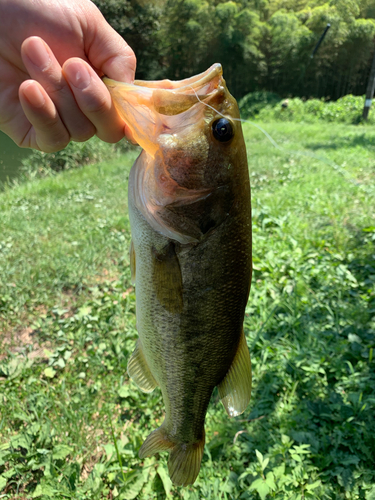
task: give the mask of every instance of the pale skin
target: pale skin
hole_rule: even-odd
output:
[[[105,75],[117,81],[133,82],[136,64],[134,52],[118,34],[111,28],[95,5],[90,0],[0,0],[0,129],[8,135],[21,147],[38,149],[47,152],[54,152],[62,149],[71,141],[84,141],[96,134],[103,141],[115,143],[125,136],[131,139],[131,133],[115,110],[109,92],[100,77]]]

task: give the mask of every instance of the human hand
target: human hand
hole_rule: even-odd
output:
[[[84,141],[95,135],[107,142],[117,142],[125,135],[131,138],[131,134],[115,110],[108,90],[100,78],[103,74],[118,81],[131,82],[134,78],[136,60],[133,51],[120,36],[111,28],[95,5],[90,0],[0,0],[0,129],[8,135],[21,147],[29,147],[52,153],[64,148],[70,141]]]

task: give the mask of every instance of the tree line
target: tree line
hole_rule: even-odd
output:
[[[250,92],[261,91],[275,92],[281,96],[318,97],[336,99],[349,93],[360,95],[364,94],[375,46],[375,0],[234,0],[93,0],[108,21],[124,38],[135,51],[138,60],[137,79],[157,79],[162,78],[181,79],[203,71],[216,61],[223,64],[224,76],[232,93],[238,98]],[[332,25],[314,59],[310,55],[328,23]]]

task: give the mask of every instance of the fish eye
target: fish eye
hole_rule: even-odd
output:
[[[233,127],[230,121],[225,118],[221,118],[213,122],[212,126],[213,134],[216,140],[220,142],[228,142],[234,136],[234,132]]]

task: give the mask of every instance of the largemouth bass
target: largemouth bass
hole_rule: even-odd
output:
[[[213,390],[217,385],[220,397],[229,416],[239,415],[246,409],[251,393],[251,370],[250,357],[243,330],[243,320],[251,282],[251,215],[250,188],[246,153],[237,104],[228,91],[219,64],[215,64],[204,73],[183,81],[136,82],[132,85],[105,80],[117,109],[131,129],[135,139],[144,148],[131,170],[129,181],[129,214],[132,234],[131,255],[132,277],[135,283],[138,341],[128,364],[128,374],[142,391],[149,392],[160,386],[165,406],[165,419],[162,425],[148,436],[138,453],[141,458],[166,450],[170,452],[168,464],[171,479],[175,485],[193,484],[199,472],[205,440],[204,422],[207,409]]]

